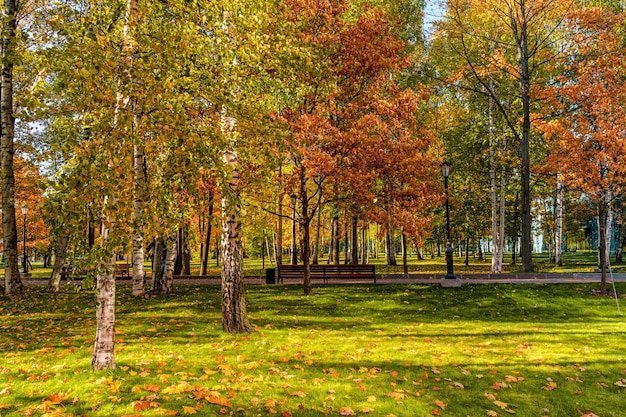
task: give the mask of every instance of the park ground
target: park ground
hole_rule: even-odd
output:
[[[128,285],[117,290],[116,370],[97,373],[91,371],[91,353],[95,330],[95,293],[68,286],[54,296],[41,287],[29,287],[22,297],[1,296],[0,369],[0,414],[4,416],[161,416],[165,415],[318,416],[521,416],[526,417],[623,416],[626,393],[626,325],[615,298],[594,295],[598,283],[580,284],[506,285],[465,285],[460,288],[443,288],[438,285],[374,285],[314,286],[314,295],[304,296],[299,285],[249,285],[245,293],[253,331],[249,334],[227,335],[221,331],[219,287],[177,285],[172,296],[131,297]],[[626,283],[617,282],[618,292],[626,292]]]

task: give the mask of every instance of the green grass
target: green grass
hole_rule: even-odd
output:
[[[301,416],[345,415],[400,416],[471,416],[502,415],[567,417],[590,411],[601,417],[622,416],[626,395],[626,326],[613,298],[592,296],[593,285],[521,285],[465,286],[459,289],[434,286],[341,286],[315,287],[313,296],[304,297],[299,286],[251,286],[247,288],[248,311],[254,330],[249,334],[233,336],[221,332],[219,288],[211,286],[177,286],[175,296],[132,299],[127,288],[118,288],[116,370],[98,373],[90,371],[91,350],[95,332],[94,293],[68,291],[52,296],[42,289],[30,287],[22,298],[0,296],[0,416],[141,416],[182,415]],[[618,290],[626,292],[626,284],[618,283]]]

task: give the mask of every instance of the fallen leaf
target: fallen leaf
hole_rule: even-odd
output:
[[[435,402],[437,406],[441,408],[443,411],[447,406],[448,405],[439,400],[436,400]]]
[[[351,416],[355,415],[355,413],[353,409],[349,407],[341,407],[339,410],[339,414],[342,416]]]
[[[187,406],[183,406],[183,414],[189,415],[194,414],[198,411],[195,408]]]
[[[291,394],[289,395],[294,396],[302,398],[306,397],[306,393],[304,391],[300,390],[297,391],[289,393]]]
[[[377,400],[376,396],[372,395],[371,395],[367,397],[367,402],[371,403],[375,403]]]
[[[148,401],[141,401],[137,400],[139,401],[135,401],[131,404],[133,409],[136,411],[140,411],[145,410],[150,408],[150,402]]]
[[[508,404],[501,401],[496,400],[495,402],[494,400],[494,404],[498,407],[504,410],[505,409],[508,407]]]
[[[491,410],[487,410],[487,416],[492,417],[498,417],[499,414],[495,411]]]

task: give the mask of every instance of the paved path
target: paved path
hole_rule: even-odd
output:
[[[444,275],[422,274],[411,274],[407,275],[397,274],[377,274],[376,284],[454,284],[449,286],[457,286],[461,284],[487,284],[504,283],[527,284],[560,283],[593,283],[601,281],[601,273],[572,273],[562,274],[534,273],[518,273],[514,274],[460,274],[458,280],[445,280]],[[221,279],[216,276],[205,277],[187,276],[175,277],[175,284],[194,285],[221,285]],[[626,273],[607,274],[607,282],[626,282]],[[371,279],[364,280],[330,280],[328,284],[345,284],[372,283]],[[265,277],[245,277],[245,284],[265,284]],[[47,285],[47,280],[37,279],[28,279],[23,282],[28,285]],[[128,279],[121,280],[117,279],[118,285],[131,285],[132,281]],[[287,280],[284,284],[302,284],[300,279]],[[321,280],[313,280],[313,284],[322,284]],[[63,286],[66,281],[62,281]]]

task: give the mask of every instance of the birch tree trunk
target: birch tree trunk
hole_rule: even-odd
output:
[[[311,264],[319,264],[319,250],[320,240],[321,218],[321,208],[318,204],[315,211],[315,233],[313,241],[312,256]],[[321,193],[321,186],[318,192]]]
[[[111,214],[106,213],[102,229],[101,245],[105,252],[111,253],[111,255],[103,260],[99,268],[96,280],[96,290],[97,294],[96,303],[96,337],[94,345],[92,361],[92,367],[95,371],[115,368],[114,348],[115,346],[115,303],[116,295],[115,266],[117,257],[117,253],[111,246],[111,233],[115,228],[116,220]],[[110,197],[105,199],[104,204],[104,208],[105,214],[111,207],[115,207],[115,198]]]
[[[55,264],[52,271],[48,286],[49,291],[54,292],[58,292],[60,287],[61,275],[62,269],[67,257],[67,250],[69,242],[69,233],[70,232],[66,231],[59,242],[55,252]]]
[[[243,280],[243,261],[239,217],[238,219],[239,205],[237,200],[239,175],[237,170],[238,160],[235,152],[225,152],[224,157],[226,164],[233,168],[229,190],[223,193],[222,204],[222,270],[221,274],[222,280],[222,326],[224,331],[233,334],[250,331],[250,326],[246,311]]]
[[[139,297],[144,295],[144,280],[145,276],[144,265],[145,260],[144,243],[144,222],[146,198],[147,176],[147,170],[144,146],[136,137],[133,148],[134,160],[134,193],[133,216],[132,269],[133,273],[132,280],[132,296]],[[138,123],[135,117],[134,124]]]
[[[15,122],[13,104],[13,74],[15,54],[15,41],[17,29],[16,12],[17,14],[16,0],[5,0],[3,18],[2,61],[0,88],[0,131],[2,190],[2,216],[4,247],[5,294],[22,292],[23,286],[19,272],[18,255],[18,241],[15,211],[14,145],[14,128]]]
[[[562,258],[562,245],[563,223],[564,185],[560,178],[560,177],[557,173],[556,208],[556,219],[555,242],[555,264],[558,266],[562,266],[563,263]]]

